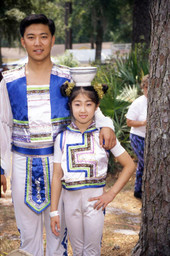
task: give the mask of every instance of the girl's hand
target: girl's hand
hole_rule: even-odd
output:
[[[53,233],[57,236],[61,235],[60,234],[60,216],[53,216],[55,217],[51,217],[51,228]],[[57,231],[56,229],[57,226]]]
[[[111,194],[108,190],[108,192],[104,192],[101,196],[90,198],[89,201],[97,201],[94,205],[94,209],[95,209],[99,210],[101,207],[103,211],[109,203],[114,199],[116,195],[115,194]]]

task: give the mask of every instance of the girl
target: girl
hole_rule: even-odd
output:
[[[94,114],[99,105],[99,100],[107,90],[107,86],[97,85],[84,87],[71,85],[67,83],[61,87],[62,94],[69,97],[69,104],[72,116],[72,121],[71,125],[67,126],[66,130],[60,133],[56,139],[55,143],[54,162],[54,168],[51,191],[51,212],[50,212],[52,232],[58,237],[60,230],[60,219],[58,211],[58,206],[62,186],[62,198],[64,202],[64,211],[68,233],[74,256],[99,256],[101,253],[101,243],[104,220],[104,209],[115,197],[128,181],[134,171],[135,167],[132,159],[120,144],[118,140],[116,146],[110,150],[123,167],[123,171],[117,181],[109,191],[104,192],[103,188],[106,180],[108,160],[108,152],[99,145],[99,132],[94,125]]]

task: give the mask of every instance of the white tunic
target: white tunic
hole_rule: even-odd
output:
[[[94,124],[91,126],[82,134],[78,128],[72,123],[64,132],[57,136],[55,143],[54,150],[54,162],[61,163],[64,175],[62,179],[62,183],[64,188],[72,190],[87,188],[92,187],[100,187],[105,185],[105,181],[107,172],[108,164],[108,151],[101,147],[99,143],[99,130],[94,127]],[[117,141],[116,146],[111,149],[112,154],[116,157],[122,154],[125,150],[120,144],[118,140]]]

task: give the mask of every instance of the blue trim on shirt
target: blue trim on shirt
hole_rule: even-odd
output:
[[[63,132],[61,132],[60,135],[60,148],[62,152],[63,137]]]
[[[95,185],[82,185],[82,187],[78,186],[80,187],[69,188],[63,184],[62,183],[62,187],[67,190],[78,190],[90,188],[98,188],[103,187],[107,184]]]
[[[88,171],[85,169],[84,171],[83,169],[73,170],[71,169],[70,171],[69,164],[69,147],[71,146],[75,146],[76,145],[80,146],[80,147],[84,145],[85,138],[85,134],[82,134],[82,143],[68,144],[66,145],[67,149],[67,168],[68,172],[74,172],[72,173],[76,172],[74,173],[79,172],[84,172],[85,173],[85,177],[89,176],[88,175]]]

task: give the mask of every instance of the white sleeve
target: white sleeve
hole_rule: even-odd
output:
[[[12,126],[13,120],[11,108],[7,90],[5,81],[3,78],[0,84],[0,144],[1,164],[1,168],[4,169],[5,173],[6,176],[10,174],[11,166],[11,144]]]
[[[114,127],[112,119],[103,115],[103,114],[99,107],[98,107],[96,111],[95,112],[95,118],[96,126],[97,128],[108,127],[112,129],[113,131],[114,129]]]
[[[131,120],[137,120],[138,114],[139,116],[138,109],[138,105],[136,99],[129,107],[128,111],[126,115],[126,119],[127,118]]]
[[[62,153],[62,149],[61,151],[60,144],[61,134],[58,134],[55,140],[54,145],[54,158],[53,162],[56,163],[61,163]]]
[[[116,145],[110,150],[115,157],[117,157],[121,155],[121,154],[125,152],[125,149],[123,148],[117,138],[116,140]]]

